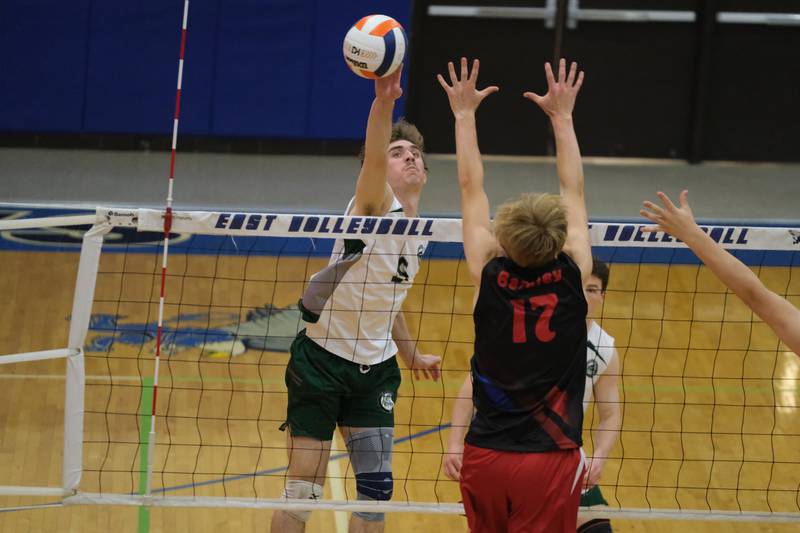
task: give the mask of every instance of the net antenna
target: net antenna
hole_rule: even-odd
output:
[[[151,390],[142,393],[151,395],[151,402],[152,407],[149,432],[146,447],[147,451],[146,464],[146,478],[143,493],[149,497],[152,490],[152,461],[154,448],[156,440],[155,430],[160,359],[162,346],[162,338],[164,318],[164,307],[169,246],[173,215],[173,196],[175,176],[175,168],[182,87],[187,31],[189,0],[185,0],[182,21],[175,106],[174,113],[168,186],[163,219],[163,245],[160,288],[155,353],[155,363]]]

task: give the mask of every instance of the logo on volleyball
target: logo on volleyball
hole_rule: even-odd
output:
[[[380,396],[380,404],[383,409],[388,412],[392,411],[394,407],[394,400],[391,392],[383,392]]]
[[[599,365],[597,361],[593,359],[587,361],[586,376],[592,378],[598,374],[599,369]]]

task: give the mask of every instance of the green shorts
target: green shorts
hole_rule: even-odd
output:
[[[608,502],[604,498],[599,486],[595,485],[586,492],[582,492],[580,500],[580,507],[604,506],[608,506]]]
[[[286,368],[285,381],[288,391],[287,423],[293,436],[304,436],[326,441],[332,440],[336,425],[355,427],[394,427],[394,407],[401,378],[395,357],[373,366],[360,365],[344,359],[327,351],[306,336],[304,330],[297,335],[290,349],[291,356]]]

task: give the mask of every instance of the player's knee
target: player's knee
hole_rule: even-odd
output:
[[[369,512],[354,512],[353,515],[367,522],[383,522],[385,519],[385,513]]]
[[[391,468],[391,453],[393,441],[393,428],[371,428],[349,436],[347,444],[356,481],[356,488],[359,500],[386,501],[391,499],[393,491],[393,478]],[[384,513],[356,512],[355,516],[370,522],[380,521],[384,519]]]
[[[390,500],[393,492],[393,479],[391,471],[387,472],[378,472],[369,474],[356,474],[356,487],[359,500],[384,501]],[[359,511],[354,513],[354,515],[366,521],[373,522],[384,521],[384,513]]]
[[[606,519],[593,519],[583,524],[577,528],[577,533],[611,533],[612,531],[610,520]]]
[[[309,499],[316,500],[321,498],[323,494],[323,486],[309,481],[301,480],[287,479],[284,490],[284,497],[290,499]],[[287,510],[287,514],[304,523],[308,521],[311,511]]]
[[[387,501],[391,499],[393,492],[393,477],[391,471],[383,471],[379,472],[368,472],[355,475],[356,481],[356,489],[360,499],[380,501]]]

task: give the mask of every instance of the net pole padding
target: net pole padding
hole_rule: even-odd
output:
[[[23,486],[0,486],[0,496],[30,496],[53,497],[62,497],[75,494],[75,491],[67,490],[60,487],[45,487]]]
[[[92,225],[98,222],[96,213],[89,215],[81,215],[50,217],[25,219],[5,220],[0,221],[0,231],[23,229],[30,229],[48,227],[61,227],[81,225]]]
[[[63,358],[67,358],[71,356],[76,355],[76,351],[68,348],[63,349],[58,349],[42,351],[20,353],[18,354],[0,356],[0,365],[24,362],[45,360]]]
[[[85,381],[85,369],[83,348],[89,328],[92,306],[104,236],[112,229],[112,225],[106,221],[95,225],[85,233],[82,244],[70,322],[68,345],[70,353],[66,360],[64,420],[62,488],[66,491],[77,491],[80,482],[82,470],[82,457]]]

